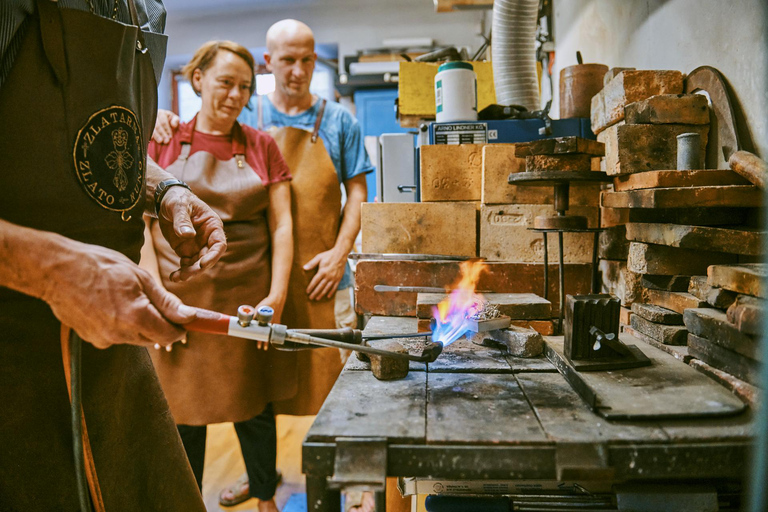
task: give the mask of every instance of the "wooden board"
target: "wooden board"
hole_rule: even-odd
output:
[[[651,322],[668,325],[683,325],[683,321],[682,314],[676,312],[662,307],[651,304],[637,303],[632,303],[632,311],[639,316]]]
[[[627,267],[631,271],[641,274],[664,275],[698,275],[706,273],[708,266],[714,264],[723,264],[734,263],[738,260],[736,255],[725,253],[720,253],[702,250],[684,249],[662,245],[650,244],[639,242],[630,242]]]
[[[664,223],[684,225],[707,226],[723,226],[746,225],[755,227],[760,225],[762,221],[762,210],[758,208],[724,207],[693,207],[681,208],[672,207],[668,208],[640,208],[617,210],[603,208],[602,211],[617,212],[625,212],[625,222],[654,223]]]
[[[593,391],[597,397],[596,412],[609,419],[642,419],[722,416],[737,414],[744,409],[744,404],[728,391],[695,370],[662,351],[645,344],[629,335],[622,334],[621,339],[625,344],[637,346],[652,362],[652,366],[606,372],[583,372],[578,375]],[[564,360],[562,337],[545,337],[546,343],[560,359]]]
[[[499,313],[507,316],[514,320],[547,319],[551,318],[551,303],[537,295],[532,293],[482,293],[483,300],[498,307]],[[431,319],[433,315],[433,308],[449,296],[443,293],[419,293],[417,297],[417,318]]]
[[[564,137],[550,138],[524,143],[518,143],[515,148],[515,156],[519,158],[535,155],[555,155],[579,153],[595,156],[603,156],[605,153],[605,146],[597,141],[574,136]]]
[[[455,374],[429,374],[428,382],[426,442],[431,444],[448,443],[454,444],[469,443],[517,444],[524,443],[551,444],[545,435],[529,403],[513,375],[485,375],[461,373]]]
[[[666,325],[650,321],[637,314],[631,318],[631,327],[637,331],[642,333],[651,338],[666,345],[675,345],[682,346],[686,345],[688,332],[684,326],[672,325]]]
[[[703,170],[663,170],[643,172],[614,177],[614,191],[623,191],[657,188],[738,185],[750,185],[749,181],[730,170],[707,169]]]
[[[477,251],[476,238],[476,205],[471,202],[434,202],[432,203],[363,203],[361,215],[362,249],[363,253],[386,253],[431,254],[466,257],[474,257]]]
[[[628,69],[619,72],[614,78],[607,82],[602,90],[592,98],[590,113],[592,131],[597,135],[606,128],[624,119],[624,110],[626,105],[660,94],[679,94],[683,92],[683,75],[680,71],[672,70],[638,70]]]
[[[447,12],[459,10],[476,9],[491,9],[493,6],[493,0],[433,0],[436,12]]]
[[[417,300],[417,292],[374,292],[374,285],[447,287],[457,282],[460,275],[459,261],[415,261],[397,260],[389,261],[361,260],[357,264],[355,278],[355,308],[358,313],[363,314],[390,316],[416,316]],[[486,262],[477,284],[477,289],[490,290],[500,293],[530,293],[543,294],[543,278],[544,268],[542,264],[520,263]],[[591,293],[591,264],[566,264],[564,269],[565,273],[565,292],[572,295]],[[549,264],[550,277],[548,299],[552,304],[552,314],[557,315],[559,308],[559,286],[557,264]]]
[[[592,162],[593,157],[587,154],[583,154],[573,153],[574,154],[552,155],[533,155],[525,157],[526,163],[526,172],[557,171],[584,171],[599,170],[599,159],[597,169],[593,169]]]
[[[506,361],[504,354],[500,349],[477,345],[462,337],[444,348],[442,354],[433,362],[427,364],[429,373],[464,373],[468,372],[479,373],[511,373],[512,369]]]
[[[323,405],[307,435],[306,441],[334,441],[338,435],[353,437],[386,437],[390,442],[409,443],[423,443],[426,435],[426,386],[427,374],[423,372],[410,372],[406,379],[389,381],[379,381],[369,372],[343,372]]]
[[[629,326],[625,326],[623,332],[641,341],[646,344],[650,345],[671,355],[676,359],[684,363],[689,363],[691,357],[688,353],[687,345],[683,346],[670,345],[666,345],[651,338]]]
[[[676,168],[677,148],[677,136],[684,133],[697,133],[701,140],[700,157],[703,162],[708,137],[709,125],[690,125],[676,124],[654,125],[625,125],[623,122],[608,128],[597,136],[597,140],[604,143],[606,148],[606,155],[602,163],[602,169],[610,176],[614,176],[656,170],[670,170]]]
[[[626,124],[710,124],[710,116],[707,98],[703,95],[693,94],[661,94],[626,105],[624,111],[624,119]]]
[[[713,265],[708,270],[708,278],[711,285],[744,294],[764,298],[768,298],[768,290],[765,289],[762,282],[768,274],[768,264],[742,264],[740,265]]]
[[[716,207],[761,207],[763,203],[763,193],[759,188],[752,186],[734,185],[691,188],[667,188],[618,192],[603,192],[601,198],[601,206],[608,208],[663,208]]]
[[[743,228],[734,229],[713,227],[651,223],[627,223],[627,240],[687,249],[724,252],[733,254],[754,255],[760,255],[764,253],[763,243],[768,234],[768,232],[757,229]]]
[[[761,351],[758,339],[740,332],[734,325],[729,322],[724,312],[711,308],[693,308],[685,310],[684,321],[688,331],[697,336],[705,338],[729,350],[739,353],[746,357],[757,360],[761,360]]]
[[[663,276],[646,274],[642,276],[642,281],[641,283],[644,288],[658,290],[681,292],[687,292],[688,290],[691,276]]]
[[[707,303],[686,292],[674,292],[652,289],[646,289],[644,293],[647,299],[647,302],[683,314],[686,309],[707,307]]]
[[[687,340],[689,352],[692,356],[751,384],[755,385],[759,384],[760,378],[760,364],[753,359],[748,358],[738,353],[722,347],[706,338],[701,337],[690,333]]]
[[[559,373],[538,373],[534,374],[517,375],[517,379],[534,409],[548,437],[559,442],[578,442],[583,443],[664,441],[668,436],[654,423],[634,425],[624,424],[613,424],[592,413],[580,397]]]

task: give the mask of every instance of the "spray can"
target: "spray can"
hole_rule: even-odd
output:
[[[477,78],[472,66],[469,62],[455,61],[441,64],[435,77],[436,122],[477,121]]]

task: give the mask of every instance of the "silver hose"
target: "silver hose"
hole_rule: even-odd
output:
[[[536,70],[536,41],[535,36],[538,17],[539,0],[495,0],[493,8],[492,35],[492,59],[497,103],[503,105],[522,105],[530,111],[539,110],[539,91]]]

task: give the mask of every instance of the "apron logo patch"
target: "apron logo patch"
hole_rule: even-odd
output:
[[[123,212],[130,210],[138,203],[144,191],[144,166],[142,133],[136,115],[130,110],[123,107],[113,106],[94,113],[80,130],[75,141],[74,154],[75,172],[86,193],[102,207],[109,210]]]

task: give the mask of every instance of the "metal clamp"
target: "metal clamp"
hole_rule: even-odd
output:
[[[386,438],[375,437],[369,438],[351,438],[341,437],[336,439],[336,447],[334,463],[334,474],[328,478],[328,486],[333,489],[352,488],[374,491],[384,491],[386,483],[387,457],[387,443]]]

